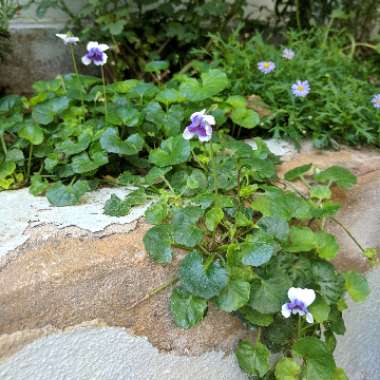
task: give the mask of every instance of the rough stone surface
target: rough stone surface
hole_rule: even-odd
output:
[[[5,380],[50,380],[54,379],[97,380],[206,380],[242,380],[247,379],[240,371],[234,358],[231,354],[226,356],[223,352],[213,352],[205,353],[197,357],[186,357],[165,353],[161,353],[149,343],[146,339],[129,335],[123,328],[88,328],[83,327],[71,331],[53,335],[37,340],[0,365],[0,379]]]
[[[10,192],[0,192],[0,202],[1,206],[0,211],[0,258],[8,252],[14,249],[26,241],[35,227],[43,225],[52,225],[58,228],[64,228],[70,226],[75,226],[80,229],[95,232],[100,232],[106,227],[114,224],[123,225],[128,224],[142,216],[145,212],[146,206],[138,207],[134,208],[127,216],[119,218],[115,217],[110,217],[103,214],[104,203],[110,196],[113,193],[123,198],[131,191],[126,189],[109,189],[105,188],[97,191],[89,193],[84,196],[80,205],[57,208],[51,207],[46,197],[36,197],[29,193],[28,188]],[[46,238],[50,235],[45,233],[39,234],[40,238]]]

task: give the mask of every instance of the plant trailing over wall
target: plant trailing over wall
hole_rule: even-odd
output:
[[[190,138],[189,131],[201,140],[188,142],[179,135],[169,154],[166,143],[152,151],[150,156],[156,166],[142,182],[145,185],[124,200],[110,199],[104,211],[113,215],[122,210],[123,206],[140,203],[142,193],[156,192],[160,182],[164,184],[157,201],[145,212],[146,221],[154,225],[145,235],[144,244],[151,258],[159,264],[167,265],[176,259],[176,247],[186,252],[179,266],[178,276],[157,288],[161,290],[176,283],[170,298],[170,312],[177,327],[188,329],[201,322],[206,315],[210,303],[242,320],[247,327],[256,332],[256,340],[242,340],[237,347],[236,356],[241,368],[251,377],[257,379],[297,379],[326,380],[345,379],[344,369],[337,368],[333,356],[337,335],[344,334],[345,328],[342,313],[347,307],[344,297],[347,292],[355,302],[364,301],[370,292],[365,278],[359,272],[339,272],[331,262],[337,255],[339,248],[336,238],[325,230],[326,221],[333,219],[340,206],[331,199],[333,186],[349,190],[356,182],[356,178],[346,169],[335,166],[321,171],[310,164],[295,168],[285,174],[285,179],[279,181],[276,176],[277,159],[260,139],[256,139],[256,149],[219,132],[213,135],[210,142],[204,143],[205,130],[212,125],[210,120],[203,123],[193,116],[191,125],[185,129],[184,138]],[[293,190],[292,182],[302,180],[307,190],[301,195]],[[376,254],[373,249],[360,249],[373,261]],[[186,157],[187,161],[177,172],[172,169]]]

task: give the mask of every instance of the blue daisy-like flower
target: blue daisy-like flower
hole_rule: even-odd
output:
[[[270,61],[262,61],[260,62],[259,62],[257,66],[258,66],[259,71],[263,73],[264,74],[268,74],[274,70],[275,70],[276,66],[274,62]]]
[[[380,109],[380,94],[376,94],[371,100],[372,103],[374,107]]]
[[[307,80],[305,81],[298,80],[292,85],[291,89],[293,94],[298,97],[305,97],[309,94],[310,90],[310,86],[308,81]]]
[[[288,60],[292,60],[295,56],[295,52],[292,49],[288,48],[284,48],[282,53],[282,57]]]

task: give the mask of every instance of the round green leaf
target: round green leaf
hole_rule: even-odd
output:
[[[270,353],[266,346],[259,342],[254,345],[247,341],[240,341],[237,349],[236,354],[240,366],[249,376],[257,376],[261,378],[269,371],[270,367],[269,361]]]
[[[222,289],[227,285],[228,279],[228,275],[224,267],[223,268],[218,260],[211,262],[204,266],[202,255],[194,250],[182,260],[180,268],[180,277],[182,285],[187,291],[197,296],[207,299],[209,299],[219,294]]]
[[[192,248],[199,244],[203,239],[203,231],[196,226],[192,224],[172,224],[173,232],[173,238],[175,243],[179,245]]]
[[[351,271],[344,273],[345,284],[345,288],[346,288],[351,298],[356,302],[360,302],[364,301],[369,296],[370,290],[366,278],[361,274],[357,272]]]
[[[155,261],[162,264],[170,263],[172,260],[172,253],[171,246],[172,242],[171,233],[171,225],[158,225],[150,229],[145,235],[143,239],[144,245],[151,258]]]
[[[161,167],[176,165],[180,164],[187,161],[190,155],[190,143],[181,136],[174,137],[170,137],[162,142],[160,148],[154,150],[150,153],[149,160],[154,165]]]
[[[248,303],[250,294],[250,283],[245,281],[235,280],[231,280],[228,284],[215,299],[217,306],[221,309],[227,312],[231,312],[236,310]]]
[[[205,312],[207,308],[207,301],[199,297],[197,297],[187,292],[181,288],[175,288],[172,293],[170,299],[170,308],[171,314],[177,326],[182,328],[187,329],[191,328],[203,319]]]
[[[41,128],[37,125],[33,123],[27,123],[18,133],[19,136],[24,139],[28,141],[32,144],[34,145],[38,145],[42,143],[44,139],[44,132],[42,128]]]
[[[245,128],[250,129],[251,129],[257,126],[260,122],[260,118],[256,111],[246,108],[237,108],[232,111],[231,116],[232,121],[236,124]]]
[[[205,222],[206,226],[209,231],[214,231],[219,223],[223,220],[224,216],[224,213],[222,209],[218,207],[213,207],[206,213],[205,218]]]
[[[299,364],[297,362],[290,358],[282,358],[281,360],[277,362],[275,369],[275,374],[276,380],[298,380],[301,372],[301,368]]]

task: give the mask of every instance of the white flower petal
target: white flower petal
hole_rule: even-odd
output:
[[[67,37],[67,34],[56,34],[56,38],[57,37],[65,41]]]
[[[306,315],[306,321],[311,324],[314,322],[313,316],[309,311]]]
[[[212,133],[213,131],[211,126],[207,124],[206,123],[205,129],[207,137],[208,135],[211,139]]]
[[[88,55],[86,55],[82,57],[81,60],[83,64],[87,66],[88,65],[92,62],[91,61],[87,56]]]
[[[88,42],[87,46],[87,50],[91,50],[93,48],[97,48],[99,46],[98,42],[91,41],[89,42]]]
[[[281,311],[282,315],[286,318],[289,318],[291,314],[291,310],[289,309],[287,304],[283,304],[285,305],[282,305],[282,307]]]
[[[291,302],[292,301],[297,300],[302,302],[307,306],[308,306],[313,303],[316,297],[315,291],[313,289],[301,288],[295,288],[293,287],[288,290],[288,296]]]
[[[193,121],[194,118],[198,116],[203,116],[205,114],[206,110],[206,109],[201,110],[203,111],[199,111],[194,113],[190,116],[190,120]]]
[[[192,138],[194,135],[194,133],[190,132],[189,128],[185,128],[184,132],[183,133],[183,138],[187,140],[193,139]]]
[[[215,123],[215,119],[214,116],[210,115],[204,115],[203,117],[206,123],[210,125],[215,125],[216,121]]]
[[[212,135],[209,135],[205,136],[197,136],[199,137],[199,141],[202,142],[207,142],[211,140]]]
[[[100,50],[104,52],[105,51],[111,48],[106,44],[99,44],[98,46]]]
[[[298,296],[300,294],[299,291],[301,288],[297,288],[291,287],[290,289],[289,287],[288,293],[288,297],[290,301],[295,301],[293,300],[299,299]]]

